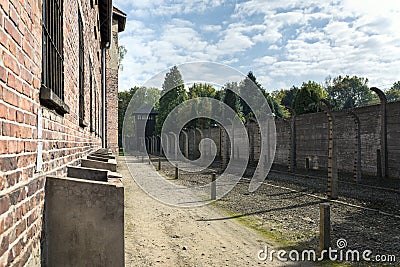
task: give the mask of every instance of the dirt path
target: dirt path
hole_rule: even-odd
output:
[[[185,209],[168,206],[157,201],[150,197],[137,186],[128,170],[124,159],[119,157],[119,171],[123,176],[125,191],[125,244],[126,266],[253,266],[257,265],[276,266],[288,266],[288,263],[281,263],[276,260],[272,261],[259,261],[256,254],[267,245],[272,250],[270,243],[254,231],[242,225],[231,219],[223,219],[230,216],[214,206],[209,205],[198,208]]]

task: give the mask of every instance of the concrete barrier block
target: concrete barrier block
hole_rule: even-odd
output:
[[[102,169],[109,170],[113,172],[117,172],[116,171],[117,164],[113,162],[105,162],[93,160],[87,159],[82,159],[81,162],[81,166],[84,167],[89,168]]]
[[[106,170],[102,170],[90,168],[71,166],[67,166],[67,177],[83,179],[96,181],[100,181],[107,182],[108,178],[108,171]]]
[[[46,204],[45,211],[45,240],[47,251],[47,266],[111,266],[124,267],[124,257],[124,189],[121,182],[110,183],[63,177],[47,177],[45,199]]]
[[[111,159],[115,159],[115,156],[113,155],[104,154],[94,153],[90,153],[92,154],[88,154],[91,156],[104,158]]]
[[[100,161],[104,162],[108,162],[110,160],[107,158],[102,157],[98,156],[95,156],[89,155],[88,154],[87,159]]]

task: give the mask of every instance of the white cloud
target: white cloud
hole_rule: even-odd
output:
[[[392,83],[399,80],[397,71],[400,67],[400,2],[389,0],[330,0],[326,1],[316,0],[283,1],[279,0],[250,0],[236,4],[233,13],[216,16],[209,16],[207,10],[213,11],[217,6],[220,11],[226,5],[232,7],[232,2],[206,0],[150,1],[116,0],[116,4],[129,14],[126,30],[121,36],[121,44],[126,46],[128,53],[124,61],[124,70],[121,74],[121,89],[126,89],[136,84],[141,84],[153,74],[172,65],[189,61],[204,60],[220,62],[239,68],[244,72],[253,70],[266,88],[289,87],[311,79],[321,82],[329,75],[347,74],[368,77],[371,85]],[[232,9],[226,8],[226,12]]]
[[[214,32],[219,31],[223,28],[222,27],[221,25],[202,25],[201,28],[203,31],[210,32]]]

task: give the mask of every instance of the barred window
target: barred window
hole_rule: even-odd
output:
[[[84,127],[88,125],[85,121],[85,90],[84,77],[85,79],[84,71],[85,73],[84,64],[84,41],[83,22],[81,12],[79,12],[78,17],[78,21],[79,43],[79,122],[80,126]]]
[[[62,113],[66,113],[69,112],[69,107],[64,102],[64,73],[63,40],[63,0],[43,0],[43,21],[42,30],[43,34],[42,53],[43,53],[42,60],[42,84],[40,94],[41,101],[51,107]]]

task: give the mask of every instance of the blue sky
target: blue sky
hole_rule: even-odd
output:
[[[252,70],[260,83],[269,91],[299,86],[304,81],[313,80],[322,84],[328,75],[334,77],[338,75],[356,75],[369,78],[369,86],[375,86],[385,89],[400,79],[400,1],[392,0],[300,0],[296,1],[268,0],[229,1],[217,0],[176,0],[172,1],[152,0],[114,0],[114,5],[128,14],[125,32],[120,34],[120,45],[124,45],[128,51],[123,62],[123,70],[120,74],[120,92],[136,85],[141,85],[157,73],[175,65],[196,61],[209,61],[228,65],[245,74]]]

